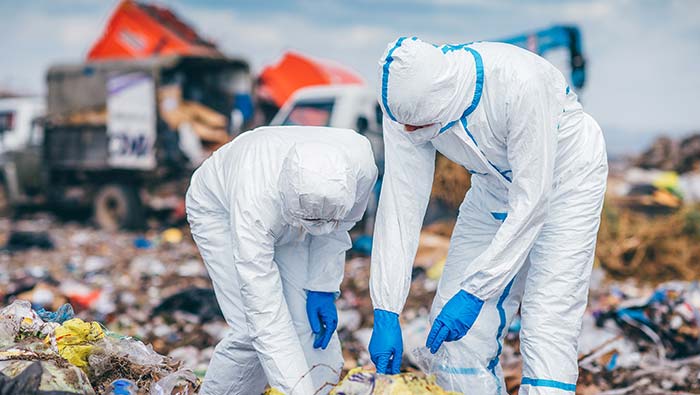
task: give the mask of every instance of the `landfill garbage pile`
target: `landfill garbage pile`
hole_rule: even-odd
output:
[[[655,351],[661,359],[674,359],[685,358],[696,355],[700,355],[700,313],[696,307],[700,302],[700,289],[697,283],[688,284],[677,282],[662,285],[647,299],[629,299],[622,291],[617,291],[612,300],[618,300],[605,310],[598,310],[594,312],[597,327],[604,327],[606,321],[611,320],[622,329],[627,338],[636,339],[637,347],[642,351]]]
[[[455,209],[459,207],[463,200],[465,195],[471,184],[471,177],[468,171],[462,166],[448,159],[444,155],[437,153],[436,158],[435,175],[432,190],[432,197],[441,201],[450,207]]]
[[[192,371],[181,367],[181,363],[157,353],[149,346],[133,338],[117,335],[106,330],[97,322],[86,322],[73,316],[69,304],[55,312],[33,310],[30,301],[18,300],[0,310],[0,394],[96,394],[117,393],[114,387],[123,387],[123,394],[171,394],[173,390],[182,395],[195,393],[199,386],[199,381]]]
[[[17,300],[30,301],[30,320],[20,320],[20,330],[0,331],[0,388],[32,388],[27,393],[56,390],[45,383],[71,383],[62,386],[75,393],[108,392],[114,387],[148,389],[159,382],[172,386],[184,383],[189,392],[197,377],[202,378],[217,342],[224,336],[227,327],[218,308],[207,274],[186,228],[161,229],[143,233],[109,232],[74,223],[62,224],[42,215],[12,224],[0,218],[0,246],[8,247],[0,255],[0,299],[7,310]],[[665,279],[697,279],[698,268],[693,257],[700,243],[693,241],[700,236],[700,215],[689,209],[671,215],[650,218],[614,207],[606,208],[599,247],[597,278],[592,286],[591,306],[584,321],[578,394],[694,393],[700,367],[697,339],[699,297],[690,282],[656,291],[652,287]],[[413,381],[441,372],[440,378],[450,378],[439,368],[448,364],[431,362],[421,352],[429,329],[428,314],[447,255],[453,222],[441,222],[424,227],[412,276],[411,292],[401,318],[404,341],[403,375],[390,382],[392,391],[403,381],[428,385],[429,381]],[[387,379],[370,373],[372,365],[367,348],[371,334],[373,309],[369,295],[369,257],[357,251],[349,251],[341,295],[337,302],[339,322],[338,332],[343,345],[345,378],[334,391],[339,394],[367,394],[347,383]],[[517,393],[521,377],[517,318],[509,329],[501,359],[508,393]],[[21,231],[23,235],[10,244],[11,234]],[[435,381],[443,389],[450,383]]]
[[[680,140],[674,140],[668,137],[661,137],[654,141],[650,148],[633,161],[634,165],[647,169],[671,170],[682,173],[698,169],[700,165],[700,134],[694,134]]]
[[[643,290],[628,284],[623,287],[611,287],[596,297],[592,303],[594,307],[584,323],[583,343],[596,344],[591,349],[581,354],[579,359],[580,365],[579,392],[585,394],[628,394],[632,395],[700,393],[700,302],[700,289],[697,283],[674,282],[661,285],[653,291]],[[650,296],[641,296],[650,292]]]
[[[608,185],[608,198],[614,198],[615,204],[624,206],[629,209],[642,212],[651,215],[672,213],[685,205],[694,205],[700,203],[700,134],[695,134],[681,140],[674,140],[667,137],[662,137],[656,140],[649,149],[638,157],[624,163],[612,164]]]
[[[69,303],[76,317],[88,322],[99,321],[109,332],[131,337],[151,346],[155,352],[183,362],[184,366],[193,370],[199,377],[203,377],[214,347],[224,335],[227,327],[216,302],[210,281],[194,244],[186,230],[175,228],[142,233],[126,232],[110,232],[75,223],[62,224],[45,215],[35,215],[12,224],[8,220],[0,219],[0,246],[6,247],[0,254],[0,306],[10,304],[17,299],[28,300],[38,313],[42,310],[66,314],[60,310],[64,304]],[[10,243],[12,235],[18,232],[24,234],[22,244]],[[40,235],[33,246],[29,234]],[[52,245],[45,248],[47,237]]]
[[[700,279],[700,215],[698,208],[689,207],[669,215],[660,215],[652,217],[622,209],[611,204],[607,204],[603,211],[596,252],[596,258],[608,276],[620,280],[632,278],[641,283],[649,283],[656,285],[665,281],[678,280],[691,281]]]

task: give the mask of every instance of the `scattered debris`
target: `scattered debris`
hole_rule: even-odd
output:
[[[63,365],[51,360],[0,360],[0,395],[14,395],[18,394],[29,395],[94,395],[95,393],[85,373],[76,367]]]
[[[186,395],[195,394],[200,378],[204,376],[215,345],[229,330],[219,311],[206,270],[186,229],[180,229],[182,239],[173,231],[149,231],[139,234],[125,232],[113,233],[72,224],[56,225],[51,219],[33,220],[45,227],[55,246],[52,250],[30,249],[0,255],[0,295],[7,306],[0,310],[0,372],[5,361],[37,362],[81,374],[96,393],[108,393],[115,380],[131,380],[141,393],[168,394],[174,390]],[[578,393],[641,394],[697,391],[694,379],[699,372],[696,314],[700,299],[694,283],[665,284],[657,290],[644,285],[671,279],[697,280],[700,269],[700,242],[700,212],[685,207],[669,215],[651,217],[608,204],[605,209],[597,257],[601,267],[594,272],[609,280],[593,279],[591,306],[585,322]],[[446,256],[454,221],[445,221],[424,227],[409,297],[401,317],[405,352],[402,369],[418,380],[426,380],[419,369],[436,374],[412,350],[421,346],[426,336],[428,314]],[[378,376],[362,368],[372,367],[367,348],[371,334],[373,307],[368,293],[370,257],[355,256],[347,260],[341,296],[336,302],[339,313],[339,332],[345,360],[344,371],[377,383],[389,376]],[[51,343],[51,335],[77,317],[86,325],[97,320],[104,335],[75,345],[89,350],[83,371],[68,362]],[[521,375],[517,318],[507,335],[501,358],[508,393],[517,393]],[[346,378],[335,391],[348,394]],[[133,242],[140,237],[150,246],[145,249]],[[9,229],[9,223],[0,219],[0,232]],[[640,282],[609,283],[632,278]],[[4,375],[0,380],[12,380],[16,375]]]
[[[169,395],[176,387],[180,394],[195,394],[200,382],[192,371],[181,367],[180,363],[158,353],[138,340],[106,332],[98,322],[86,322],[78,318],[69,319],[61,325],[54,322],[44,323],[26,301],[18,300],[0,310],[3,324],[0,328],[3,342],[0,352],[0,394],[90,394],[99,393],[130,394],[127,389],[129,380],[140,390]]]
[[[46,250],[54,249],[54,245],[47,232],[16,231],[12,231],[9,235],[8,239],[4,247],[4,250],[11,252],[23,251],[28,249],[35,248]]]
[[[172,314],[179,311],[191,314],[198,318],[200,322],[208,322],[218,318],[223,320],[223,314],[220,309],[213,290],[209,288],[188,288],[163,300],[154,310],[153,314],[157,315],[162,314]]]
[[[674,140],[668,137],[660,137],[653,143],[649,149],[637,158],[634,162],[635,165],[646,169],[658,169],[666,171],[672,170],[681,173],[697,170],[700,165],[700,134],[694,134],[679,140]]]

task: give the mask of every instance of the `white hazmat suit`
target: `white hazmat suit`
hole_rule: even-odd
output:
[[[352,245],[348,231],[363,216],[377,173],[369,140],[351,130],[315,127],[265,127],[243,134],[216,151],[193,175],[186,199],[187,214],[193,236],[212,280],[217,299],[231,330],[217,346],[204,381],[201,394],[260,394],[267,383],[287,394],[327,393],[330,387],[324,383],[336,383],[343,364],[339,341],[335,333],[326,350],[315,349],[313,336],[305,308],[307,291],[338,293],[344,271],[345,253]]]
[[[380,61],[381,88],[380,101],[384,109],[385,173],[377,215],[371,269],[371,296],[375,308],[400,314],[408,294],[412,267],[431,190],[436,150],[472,173],[471,187],[461,205],[444,270],[431,311],[431,321],[458,291],[464,290],[485,302],[473,326],[462,339],[444,343],[449,355],[471,355],[492,373],[496,384],[484,382],[484,388],[498,388],[497,394],[506,394],[499,358],[509,323],[520,306],[522,316],[521,349],[523,360],[523,379],[520,394],[573,394],[578,375],[577,343],[587,299],[588,287],[607,176],[607,163],[604,139],[598,124],[584,111],[561,73],[543,58],[512,45],[486,42],[438,47],[413,38],[402,38],[391,44]],[[472,381],[469,388],[449,388],[467,393],[489,394]],[[404,125],[425,126],[413,133],[405,132]],[[474,366],[455,366],[461,373],[468,374]]]

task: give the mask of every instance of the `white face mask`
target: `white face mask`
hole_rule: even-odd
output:
[[[299,224],[310,234],[314,236],[326,235],[331,233],[337,229],[339,225],[339,221],[335,220],[326,220],[322,221],[318,220],[299,220]]]
[[[405,131],[406,134],[411,142],[415,145],[422,145],[435,138],[440,134],[441,125],[438,123],[437,123],[417,129],[411,132]]]

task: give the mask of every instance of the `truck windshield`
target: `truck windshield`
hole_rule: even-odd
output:
[[[285,125],[322,126],[330,126],[331,116],[333,110],[334,102],[333,98],[321,101],[320,100],[308,101],[301,101],[295,104],[285,119],[282,124]]]

